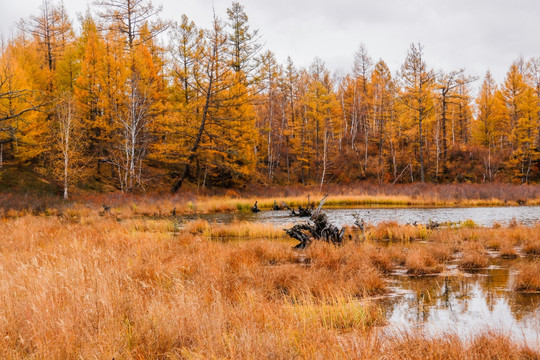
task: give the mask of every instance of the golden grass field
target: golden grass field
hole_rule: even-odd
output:
[[[283,231],[267,225],[244,223],[217,225],[198,220],[181,227],[169,218],[155,219],[127,218],[119,222],[114,216],[98,216],[96,211],[72,212],[61,217],[24,215],[0,220],[0,358],[5,359],[491,359],[539,359],[539,351],[513,341],[509,335],[486,331],[467,341],[453,334],[439,338],[429,338],[421,333],[405,333],[388,338],[380,332],[386,320],[371,296],[388,293],[386,274],[399,267],[416,276],[441,272],[454,254],[461,254],[461,271],[473,271],[487,263],[489,250],[502,256],[512,251],[525,259],[512,291],[540,292],[540,226],[530,228],[519,226],[487,228],[468,227],[436,230],[388,223],[368,228],[365,241],[354,231],[348,230],[352,238],[340,247],[318,242],[302,252],[291,249],[296,242],[285,237]]]

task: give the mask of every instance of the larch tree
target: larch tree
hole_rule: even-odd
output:
[[[525,93],[527,88],[521,69],[520,62],[516,61],[511,66],[507,73],[503,86],[502,84],[500,95],[502,96],[502,100],[506,109],[505,114],[504,133],[503,131],[504,142],[514,151],[514,143],[511,138],[511,135],[519,120],[523,116],[522,111],[523,107],[521,105]]]
[[[280,86],[284,104],[283,105],[285,127],[286,129],[284,133],[286,146],[285,150],[286,154],[286,164],[287,182],[291,182],[291,175],[300,172],[298,181],[305,184],[304,169],[298,160],[302,151],[302,147],[301,126],[302,122],[299,113],[300,109],[299,80],[299,74],[291,58],[288,57],[284,66],[283,73],[283,77]]]
[[[106,44],[104,39],[100,36],[96,22],[88,12],[82,22],[82,33],[78,40],[78,48],[80,60],[80,73],[76,80],[74,88],[74,98],[87,146],[87,156],[95,163],[97,175],[101,175],[101,164],[106,161],[109,147],[111,143],[111,122],[106,115],[108,110],[104,108],[106,92],[110,90],[107,86],[107,70],[111,68],[111,52],[106,52]]]
[[[418,128],[417,137],[418,141],[420,172],[421,182],[425,182],[425,156],[424,131],[425,122],[432,113],[434,108],[432,94],[435,78],[435,74],[432,70],[428,69],[423,57],[423,47],[420,43],[419,45],[411,44],[405,61],[401,68],[400,75],[403,88],[402,101],[411,111],[411,116],[413,116]]]
[[[311,145],[314,131],[311,131],[312,127],[308,115],[308,93],[310,81],[310,74],[304,69],[299,69],[296,78],[296,90],[298,114],[293,125],[294,136],[293,143],[295,150],[297,167],[300,169],[300,179],[302,184],[306,184],[311,177],[312,164],[314,156],[313,148]]]
[[[538,135],[536,141],[536,147],[540,149],[540,60],[539,56],[534,58],[530,59],[527,65],[529,75],[528,78],[530,85],[533,89],[535,93],[536,98],[539,102],[537,107],[538,115],[538,129],[537,133]]]
[[[372,127],[370,121],[369,110],[371,106],[369,96],[369,81],[373,65],[373,61],[369,55],[366,46],[361,43],[354,55],[353,68],[353,74],[355,78],[353,97],[353,105],[350,130],[351,134],[351,143],[354,151],[357,149],[356,142],[356,137],[359,132],[363,135],[364,150],[363,148],[364,159],[362,167],[364,175],[366,174],[368,163],[368,151],[370,132]]]
[[[255,163],[254,149],[255,143],[254,111],[250,101],[244,78],[234,69],[229,60],[230,49],[227,35],[223,22],[214,15],[212,27],[204,32],[204,37],[199,41],[190,76],[193,80],[191,85],[196,102],[193,108],[193,120],[190,132],[185,134],[187,147],[186,155],[183,161],[183,169],[173,188],[174,192],[178,191],[185,179],[189,177],[192,167],[205,155],[205,167],[209,167],[216,181],[227,183],[239,181],[248,177],[254,169]]]
[[[453,141],[458,142],[462,146],[468,145],[470,138],[470,126],[473,115],[473,111],[471,105],[470,84],[478,79],[472,76],[468,76],[461,72],[457,79],[458,87],[457,85],[456,92],[457,96],[455,105],[456,109],[456,118],[453,124]]]
[[[257,124],[261,137],[261,148],[266,148],[266,152],[261,152],[261,157],[265,156],[267,168],[267,176],[269,181],[273,180],[274,174],[279,164],[281,157],[285,155],[287,124],[287,105],[284,100],[287,95],[287,90],[282,88],[282,69],[277,62],[273,53],[267,50],[261,57],[260,77],[259,86],[259,98],[257,107],[259,123]]]
[[[173,173],[180,171],[185,164],[183,160],[188,150],[190,140],[196,131],[197,113],[200,102],[199,94],[196,90],[195,82],[198,76],[197,63],[200,59],[202,48],[200,44],[203,40],[204,32],[195,25],[187,16],[183,15],[180,22],[172,24],[169,34],[168,56],[170,60],[168,67],[168,103],[169,111],[155,123],[153,131],[157,136],[157,141],[154,142],[152,158],[157,161]],[[197,161],[197,170],[206,166],[200,157]],[[198,171],[196,180],[200,181],[200,172]]]
[[[373,110],[372,113],[378,141],[377,179],[380,184],[384,181],[385,173],[385,169],[383,156],[383,152],[385,148],[385,140],[387,136],[387,128],[394,114],[394,108],[395,86],[389,69],[384,61],[379,60],[375,65],[371,78],[371,86]]]
[[[8,45],[2,42],[0,49],[0,169],[4,166],[5,153],[6,151],[5,147],[9,146],[9,150],[11,156],[16,156],[16,145],[32,145],[32,142],[25,141],[25,135],[31,135],[35,134],[35,130],[30,132],[33,134],[25,134],[24,131],[35,127],[31,123],[33,112],[41,108],[44,103],[37,97],[32,89],[24,71],[18,63],[14,51],[15,44],[12,43]],[[32,146],[33,150],[30,148],[24,149],[23,158],[27,159],[35,156],[44,151],[43,147]]]
[[[519,113],[520,115],[512,132],[512,138],[515,148],[510,163],[513,169],[514,176],[519,179],[522,183],[529,183],[531,176],[531,170],[534,162],[540,158],[540,154],[536,146],[536,139],[538,135],[538,101],[532,88],[528,86],[521,95],[519,106]]]
[[[441,135],[436,137],[437,151],[437,165],[436,176],[438,179],[439,171],[439,156],[441,159],[442,171],[443,177],[447,171],[448,149],[448,131],[449,113],[450,107],[458,96],[456,90],[459,85],[458,79],[459,75],[464,73],[464,68],[459,70],[440,74],[438,78],[436,87],[438,91],[438,97],[440,109],[440,123]],[[439,138],[440,140],[441,146],[439,146]],[[440,129],[438,125],[436,129]]]
[[[305,102],[307,110],[306,114],[309,126],[308,131],[312,132],[312,151],[314,151],[314,168],[317,173],[320,173],[320,183],[322,187],[329,170],[332,163],[330,160],[334,150],[334,144],[336,136],[339,132],[339,113],[340,109],[338,101],[333,90],[333,83],[330,74],[323,61],[317,58],[310,67],[308,91],[305,95]]]
[[[59,84],[69,86],[77,74],[75,54],[65,50],[72,45],[75,36],[72,30],[72,26],[63,3],[55,3],[49,0],[43,0],[39,10],[39,14],[20,21],[18,26],[21,33],[20,38],[21,52],[20,59],[25,65],[26,78],[33,91],[35,101],[41,102],[40,112],[31,114],[25,122],[19,124],[19,138],[25,145],[35,150],[21,152],[21,159],[33,162],[38,172],[48,173],[50,168],[43,165],[53,150],[48,140],[53,130],[55,111],[55,103],[60,93]],[[72,67],[72,76],[67,76],[66,67]],[[63,61],[66,54],[70,55],[70,59]],[[58,68],[59,64],[62,68]]]
[[[242,5],[238,2],[233,2],[231,6],[227,10],[228,19],[227,24],[230,30],[227,37],[228,45],[228,49],[231,65],[236,73],[244,73],[246,85],[251,85],[258,77],[257,70],[259,63],[257,56],[263,46],[259,43],[260,37],[257,30],[250,30],[250,26],[248,22],[248,17]]]
[[[24,19],[19,23],[19,27],[24,33],[33,37],[36,43],[36,48],[40,55],[41,61],[41,71],[45,77],[43,88],[46,91],[51,92],[55,89],[54,78],[56,65],[64,52],[65,47],[72,39],[72,28],[65,9],[62,3],[56,4],[49,0],[43,0],[40,8],[40,12],[39,16],[32,16],[28,19]]]
[[[162,6],[155,8],[151,1],[147,0],[99,0],[94,3],[103,9],[99,15],[105,21],[105,25],[108,30],[120,34],[125,40],[126,46],[132,50],[137,44],[145,42],[154,38],[162,32],[166,30],[168,25],[157,17],[162,10]]]
[[[501,128],[504,109],[499,96],[497,96],[497,86],[489,70],[486,74],[479,93],[476,99],[476,110],[477,116],[473,128],[473,141],[480,146],[487,147],[488,153],[484,160],[484,181],[493,181],[500,168],[500,161],[494,156],[497,146],[497,141],[501,135]]]

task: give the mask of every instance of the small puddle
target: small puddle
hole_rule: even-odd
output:
[[[491,266],[473,275],[453,269],[440,276],[410,277],[398,272],[390,277],[391,294],[375,300],[381,307],[388,324],[385,329],[388,334],[417,329],[424,331],[428,335],[441,335],[453,333],[465,339],[488,329],[512,335],[516,340],[523,340],[534,349],[540,349],[540,294],[524,294],[511,291],[516,271],[512,268],[522,260],[491,259]]]

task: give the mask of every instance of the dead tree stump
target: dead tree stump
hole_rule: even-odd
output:
[[[293,248],[300,249],[304,249],[311,244],[312,240],[320,240],[335,244],[341,244],[343,240],[343,236],[345,231],[345,227],[339,228],[329,222],[327,215],[321,212],[321,208],[327,198],[325,196],[321,201],[317,209],[313,213],[310,218],[310,220],[313,224],[306,223],[302,224],[298,224],[289,229],[284,229],[288,235],[301,242]]]

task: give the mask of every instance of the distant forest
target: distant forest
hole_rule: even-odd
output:
[[[61,188],[67,199],[70,189],[89,187],[127,192],[188,187],[241,187],[248,183],[273,184],[303,184],[348,183],[366,180],[377,183],[444,182],[504,182],[527,183],[540,181],[539,125],[540,113],[540,58],[518,59],[510,66],[503,84],[497,84],[488,71],[482,79],[467,74],[463,68],[439,73],[425,62],[422,44],[411,44],[399,70],[393,74],[383,60],[374,60],[362,44],[354,55],[354,66],[348,74],[334,77],[319,57],[307,68],[296,67],[291,58],[281,65],[271,51],[264,48],[261,34],[251,27],[243,6],[234,1],[224,14],[215,14],[209,29],[200,28],[185,15],[174,21],[164,19],[160,9],[147,0],[99,0],[79,20],[70,19],[63,4],[45,0],[36,13],[20,21],[13,37],[2,41],[0,52],[0,180],[5,173],[28,169]]]

